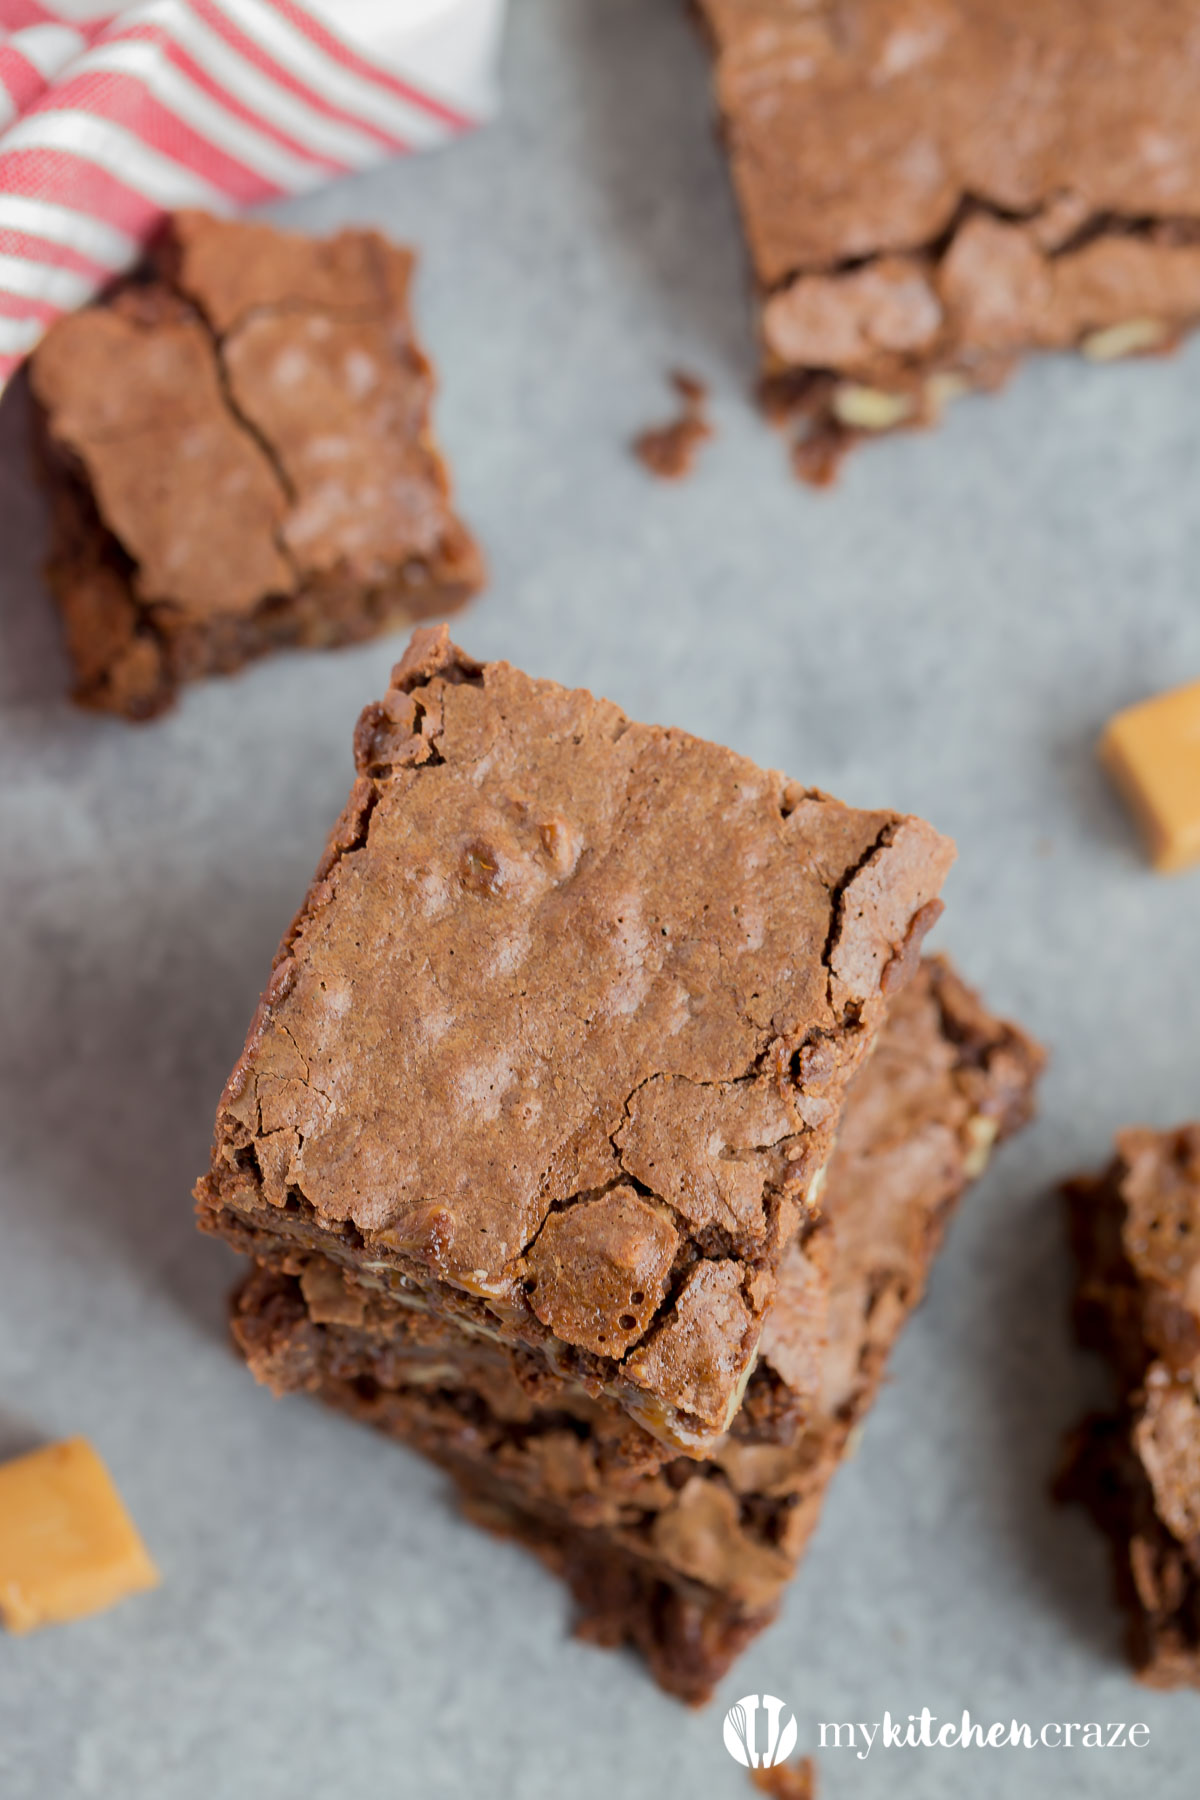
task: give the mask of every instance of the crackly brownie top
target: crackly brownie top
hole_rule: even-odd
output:
[[[317,579],[382,583],[412,560],[433,561],[461,532],[449,510],[445,472],[428,439],[430,367],[414,342],[407,298],[412,256],[370,231],[345,231],[325,242],[187,211],[175,216],[157,253],[154,278],[120,286],[109,298],[56,324],[32,360],[32,379],[54,450],[86,485],[101,522],[129,556],[137,597],[201,616],[245,611]]]
[[[1077,202],[1080,218],[1200,217],[1200,17],[1186,0],[1039,0],[700,0],[718,49],[717,84],[756,271],[772,287],[802,269],[821,269],[884,252],[932,244],[946,232],[967,199],[1005,216],[1029,215],[1065,201]]]
[[[701,1418],[723,1418],[732,1386],[747,1368],[773,1288],[773,1272],[828,1150],[846,1082],[872,1042],[887,1001],[912,968],[953,848],[919,819],[851,809],[682,732],[634,724],[613,704],[457,652],[443,629],[416,635],[384,701],[363,714],[355,741],[360,777],[278,964],[220,1108],[213,1180],[225,1193],[252,1174],[267,1202],[305,1201],[330,1229],[348,1220],[373,1243],[474,1292],[532,1309],[559,1339],[619,1359],[633,1381]]]

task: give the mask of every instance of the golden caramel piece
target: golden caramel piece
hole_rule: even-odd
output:
[[[85,1439],[75,1438],[33,1452],[0,1467],[0,1619],[11,1633],[24,1633],[43,1625],[66,1622],[104,1610],[129,1595],[158,1585],[160,1578],[101,1459]]]
[[[1173,873],[1200,859],[1200,686],[1200,682],[1149,699],[1113,717],[1098,745],[1098,755],[1133,811],[1144,834],[1152,861],[1158,872]]]

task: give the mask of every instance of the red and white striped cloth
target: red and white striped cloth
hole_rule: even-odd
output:
[[[86,302],[115,275],[133,264],[165,211],[186,205],[222,211],[295,193],[394,155],[434,145],[475,125],[489,110],[503,0],[0,0],[0,389],[55,317]]]

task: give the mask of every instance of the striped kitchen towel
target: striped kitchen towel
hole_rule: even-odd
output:
[[[56,316],[86,302],[115,275],[132,265],[165,212],[183,206],[222,211],[295,193],[396,154],[433,146],[477,124],[489,112],[503,0],[0,0],[0,389]]]

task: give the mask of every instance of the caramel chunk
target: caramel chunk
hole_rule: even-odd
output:
[[[1200,681],[1130,707],[1111,720],[1098,746],[1099,756],[1134,813],[1143,832],[1154,867],[1161,873],[1173,873],[1200,859]]]
[[[24,1633],[43,1625],[68,1622],[106,1609],[129,1595],[158,1585],[159,1576],[102,1461],[85,1439],[77,1438],[42,1448],[0,1467],[0,1618],[11,1633]]]

